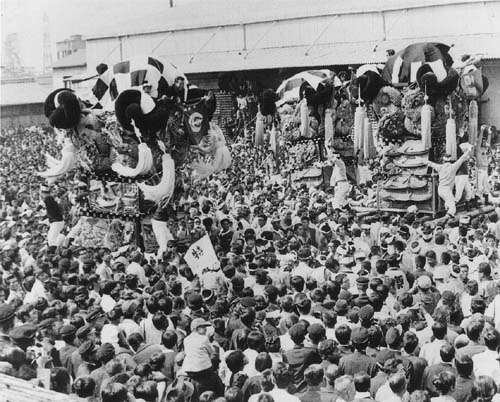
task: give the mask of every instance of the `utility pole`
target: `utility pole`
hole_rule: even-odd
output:
[[[48,15],[44,12],[43,19],[43,72],[46,73],[51,70],[52,60],[52,53],[50,35],[50,28]]]

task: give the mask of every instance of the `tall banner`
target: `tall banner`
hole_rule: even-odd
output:
[[[205,269],[214,269],[220,265],[214,249],[208,234],[207,234],[201,238],[190,246],[185,255],[184,259],[195,275],[201,275]]]

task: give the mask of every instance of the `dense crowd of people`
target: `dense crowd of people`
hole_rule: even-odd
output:
[[[59,145],[50,130],[20,130],[0,134],[1,237],[0,242],[0,372],[91,401],[262,402],[320,401],[325,402],[449,402],[487,402],[500,400],[500,309],[499,272],[500,210],[475,217],[450,218],[440,223],[426,222],[414,210],[401,216],[386,213],[360,217],[348,207],[333,206],[334,189],[322,190],[293,183],[277,174],[276,167],[265,163],[266,155],[242,139],[230,145],[234,163],[228,170],[194,185],[174,201],[168,223],[172,237],[161,256],[146,255],[132,243],[117,250],[77,247],[66,239],[47,245],[47,235],[53,222],[64,222],[61,234],[67,235],[76,219],[73,184],[62,181],[47,190],[35,173],[43,168],[45,151],[54,155]],[[221,264],[196,276],[182,257],[188,246],[208,233]],[[38,375],[48,369],[50,380],[44,384]]]

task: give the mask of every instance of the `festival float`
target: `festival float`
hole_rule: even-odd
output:
[[[160,233],[152,233],[151,218],[165,223],[172,210],[169,203],[181,194],[185,185],[193,180],[201,180],[230,166],[231,157],[221,130],[211,119],[216,108],[216,100],[212,93],[188,84],[186,77],[173,64],[151,57],[123,61],[112,66],[101,64],[96,67],[98,77],[92,91],[92,99],[80,100],[73,91],[63,88],[53,91],[45,100],[45,113],[51,125],[64,143],[60,160],[47,155],[47,171],[38,173],[52,183],[66,174],[74,174],[81,217],[70,233],[75,243],[87,247],[107,247],[113,250],[133,241],[144,247],[147,252],[155,252],[158,242],[167,242]]]
[[[319,185],[328,180],[328,166],[324,169],[321,163],[325,158],[325,146],[333,146],[340,150],[344,158],[352,158],[352,146],[349,145],[350,135],[345,129],[345,122],[351,119],[350,113],[342,113],[342,107],[338,108],[341,117],[336,118],[337,106],[342,103],[346,88],[346,84],[332,70],[308,70],[294,75],[283,81],[276,91],[278,99],[276,103],[278,115],[280,139],[279,143],[283,143],[291,163],[290,170],[290,180],[295,183],[306,183],[310,185]],[[334,132],[338,131],[339,135],[334,136]]]
[[[456,161],[465,149],[459,145],[471,144],[477,151],[479,145],[491,142],[486,129],[479,129],[478,102],[489,85],[481,70],[481,58],[465,55],[455,63],[450,54],[450,46],[440,43],[423,42],[410,45],[391,56],[384,65],[363,65],[349,74],[344,71],[337,74],[329,70],[308,70],[295,75],[284,81],[277,90],[278,99],[279,132],[287,146],[287,152],[298,156],[299,161],[294,168],[294,180],[318,185],[321,180],[328,187],[328,163],[325,159],[325,146],[338,150],[349,168],[348,175],[352,181],[373,186],[374,191],[353,196],[352,208],[404,212],[411,206],[434,216],[442,210],[442,203],[437,194],[437,175],[428,173],[427,161],[439,161],[446,152]],[[471,183],[476,182],[473,158],[467,162]],[[304,144],[297,151],[293,148],[300,143]],[[321,162],[306,166],[312,160]]]

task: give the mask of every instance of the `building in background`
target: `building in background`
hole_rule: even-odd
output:
[[[85,49],[86,43],[82,36],[78,34],[77,35],[73,35],[68,39],[62,41],[56,42],[56,47],[57,61],[71,55],[76,52],[80,50]]]
[[[498,21],[500,2],[493,0],[361,0],[355,2],[316,0],[305,5],[302,0],[285,0],[273,2],[262,0],[238,3],[238,8],[229,0],[215,0],[197,3],[197,13],[192,12],[193,4],[171,6],[166,2],[164,8],[153,10],[148,18],[141,17],[126,21],[116,21],[87,39],[87,74],[95,74],[95,67],[100,63],[112,64],[139,55],[153,55],[175,63],[195,84],[216,89],[221,74],[234,74],[241,79],[252,81],[262,86],[276,88],[282,79],[299,69],[315,67],[344,71],[349,67],[369,63],[385,63],[387,49],[399,50],[412,43],[434,41],[453,45],[451,52],[457,61],[464,54],[483,54],[485,71],[490,81],[490,87],[483,98],[482,109],[482,121],[500,126],[500,92],[496,83],[500,83],[500,25]]]
[[[58,88],[65,87],[73,89],[77,89],[77,85],[71,81],[87,73],[86,54],[86,49],[79,49],[71,54],[56,61],[52,64],[53,87]]]
[[[63,87],[73,89],[83,98],[87,97],[89,89],[93,83],[88,80],[86,58],[86,42],[81,35],[72,35],[70,38],[56,43],[57,59],[52,65],[53,85],[54,89]],[[90,77],[95,76],[94,72]]]
[[[52,90],[52,83],[51,76],[41,76],[36,78],[32,77],[22,78],[16,79],[2,80],[0,88],[1,95],[0,102],[0,125],[2,129],[15,128],[19,126],[43,125],[47,125],[47,119],[44,114],[44,101],[47,96]]]

